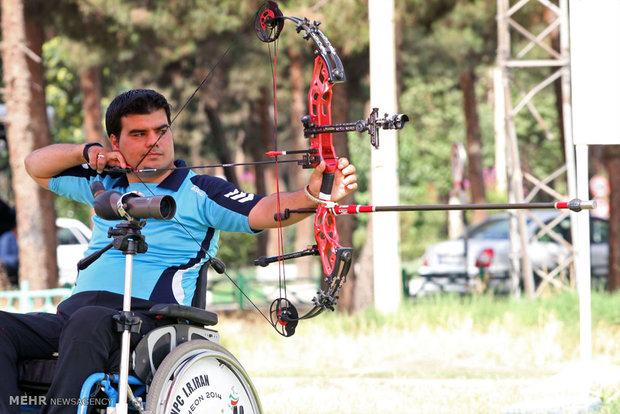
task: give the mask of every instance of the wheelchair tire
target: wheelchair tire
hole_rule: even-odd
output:
[[[217,344],[206,340],[192,340],[178,346],[162,361],[155,374],[147,392],[145,412],[156,414],[204,414],[219,413],[246,414],[261,414],[262,410],[257,392],[247,374],[239,362],[229,351]]]

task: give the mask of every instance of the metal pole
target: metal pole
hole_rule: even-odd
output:
[[[501,84],[498,83],[502,90],[501,94],[503,98],[501,102],[501,108],[499,108],[504,114],[501,127],[504,131],[505,161],[506,159],[505,169],[508,199],[509,202],[514,203],[516,199],[514,195],[513,167],[515,162],[507,142],[517,138],[513,136],[514,131],[508,127],[512,122],[510,99],[510,91],[508,77],[508,67],[507,65],[510,54],[510,33],[507,20],[508,18],[509,0],[497,0],[497,16],[498,38],[497,64],[501,77]],[[520,295],[519,285],[521,266],[519,259],[518,240],[518,233],[516,215],[511,212],[509,223],[510,253],[509,251],[510,266],[509,271],[511,283],[511,293],[514,295]],[[498,175],[503,172],[497,171]]]
[[[502,82],[502,70],[498,65],[493,69],[494,87],[494,94],[495,106],[494,110],[495,144],[495,168],[497,180],[497,191],[503,193],[507,190],[506,175],[506,117],[504,103],[505,99],[504,94],[504,90]]]
[[[130,341],[130,331],[126,329],[122,331],[121,344],[121,355],[119,379],[119,398],[116,407],[117,414],[127,414],[128,409],[127,398],[128,391],[127,390],[128,385],[129,369]],[[123,303],[123,312],[131,312],[131,307],[132,274],[133,266],[133,255],[135,251],[135,241],[131,239],[128,242],[128,247],[125,264],[125,277]]]
[[[589,214],[575,216],[571,223],[576,223],[578,237],[575,243],[577,254],[575,263],[577,278],[577,287],[579,299],[580,331],[580,352],[581,362],[583,366],[582,389],[585,393],[589,392],[591,385],[592,339],[591,286],[590,232],[590,219]],[[577,188],[578,194],[584,194],[588,195],[589,191],[588,181],[588,145],[581,144],[576,146],[576,154],[578,174],[577,179]]]
[[[570,61],[570,48],[568,6],[568,0],[560,0],[560,45],[562,60],[566,62],[562,67],[561,82],[562,107],[564,138],[564,145],[566,160],[566,172],[569,197],[578,197],[577,190],[576,159],[572,128],[571,84]],[[573,242],[578,240],[578,226],[576,216],[570,215],[571,229],[571,234]],[[579,192],[587,197],[589,196],[588,192]]]
[[[503,75],[504,96],[507,148],[508,161],[507,165],[508,185],[508,198],[511,203],[522,203],[524,199],[523,182],[523,175],[521,167],[517,137],[514,119],[516,112],[512,106],[512,99],[508,74],[508,66],[511,55],[510,50],[510,33],[508,25],[509,13],[511,12],[509,0],[498,0],[498,35],[499,39],[498,54],[498,59]],[[510,252],[511,266],[510,271],[513,293],[519,294],[518,280],[522,278],[525,291],[529,296],[534,296],[534,282],[531,264],[528,253],[528,239],[525,212],[519,211],[510,214]],[[517,5],[513,7],[521,7]]]

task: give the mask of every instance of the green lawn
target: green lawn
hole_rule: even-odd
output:
[[[579,362],[578,297],[571,292],[534,300],[476,297],[443,296],[404,304],[396,315],[382,315],[372,310],[353,315],[328,312],[312,320],[300,322],[295,336],[283,339],[255,312],[220,316],[219,328],[223,345],[236,355],[256,383],[266,413],[476,413],[507,412],[514,404],[534,403],[538,408],[561,401],[589,402],[588,396],[601,399],[604,406],[597,412],[608,413],[620,412],[620,295],[592,293],[593,331],[593,362],[588,372]]]

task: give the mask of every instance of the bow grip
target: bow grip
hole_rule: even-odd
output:
[[[331,194],[333,187],[334,180],[335,176],[334,172],[323,172],[323,176],[319,196],[320,201],[331,201]]]

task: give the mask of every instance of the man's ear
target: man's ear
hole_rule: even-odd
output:
[[[109,138],[112,146],[113,151],[118,152],[119,152],[119,139],[113,134],[111,134]]]

